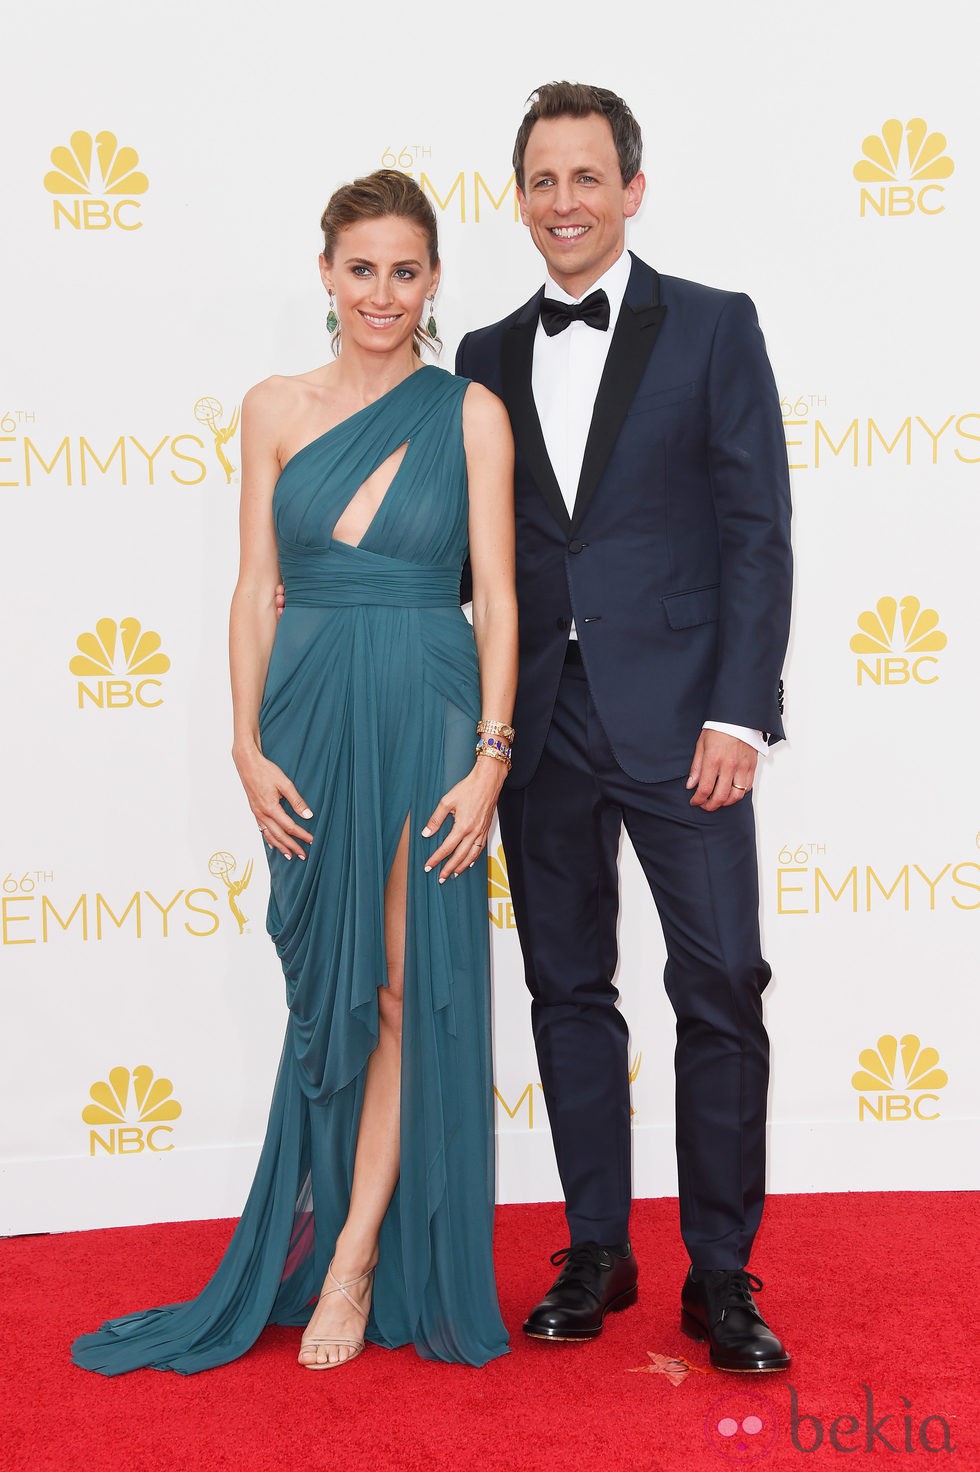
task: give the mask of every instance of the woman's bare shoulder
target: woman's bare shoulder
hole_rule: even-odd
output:
[[[463,417],[464,431],[481,436],[500,436],[509,440],[511,432],[509,416],[505,406],[499,397],[486,387],[476,382],[470,382],[465,392],[463,403]]]
[[[273,374],[252,386],[245,395],[243,402],[254,411],[263,412],[299,409],[323,394],[329,369],[323,367],[293,375]]]

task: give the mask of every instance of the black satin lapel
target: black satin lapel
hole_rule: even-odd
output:
[[[534,342],[538,317],[538,298],[533,302],[533,311],[526,311],[518,322],[504,332],[501,358],[503,398],[509,414],[516,444],[550,510],[564,531],[570,530],[571,523],[568,510],[548,455],[532,392],[531,375]]]
[[[598,390],[575,501],[572,519],[573,527],[580,523],[590,503],[613,450],[628,410],[660,331],[667,309],[659,303],[659,292],[655,285],[652,304],[648,295],[645,305],[630,305],[629,292],[620,313]]]

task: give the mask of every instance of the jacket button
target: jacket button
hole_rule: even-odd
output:
[[[569,543],[568,550],[572,555],[577,555],[589,545],[586,542],[579,540],[574,540]]]
[[[561,616],[557,618],[556,623],[558,630],[565,631],[569,626],[568,620]]]

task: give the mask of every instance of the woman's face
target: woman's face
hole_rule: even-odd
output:
[[[332,262],[320,257],[321,277],[328,290],[334,292],[345,348],[355,344],[370,352],[389,352],[410,341],[423,313],[426,298],[434,294],[439,281],[439,267],[430,267],[427,235],[417,225],[399,217],[387,216],[358,222],[339,232]]]

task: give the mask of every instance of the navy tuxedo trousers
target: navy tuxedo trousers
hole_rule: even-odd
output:
[[[759,949],[757,856],[751,796],[711,814],[691,807],[684,776],[650,784],[631,779],[616,762],[592,702],[584,668],[567,658],[543,755],[529,785],[501,793],[499,822],[532,1005],[533,1033],[566,1204],[571,1242],[623,1243],[629,1238],[631,1155],[627,1023],[616,1006],[617,926],[619,903],[618,849],[624,824],[649,884],[661,920],[668,957],[663,980],[676,1017],[676,1135],[681,1232],[691,1260],[700,1269],[735,1269],[746,1265],[764,1205],[768,1049],[761,995],[772,974]]]

